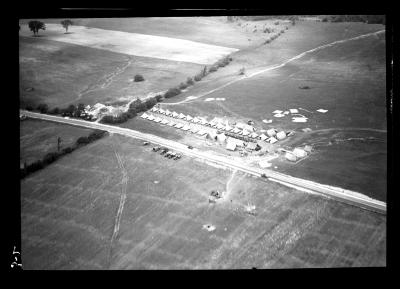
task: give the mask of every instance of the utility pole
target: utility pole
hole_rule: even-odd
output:
[[[58,152],[60,151],[61,140],[62,142],[61,137],[58,137],[57,142],[57,144]]]

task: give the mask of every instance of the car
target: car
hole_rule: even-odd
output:
[[[162,155],[168,152],[169,150],[166,148],[165,148],[161,150],[160,154]]]
[[[193,149],[193,146],[189,145],[188,148],[189,149]]]
[[[153,151],[156,152],[160,150],[162,148],[158,147],[153,147]]]
[[[143,143],[144,146],[149,145],[149,142],[146,141],[144,142]]]
[[[267,178],[266,174],[264,172],[263,174],[262,172],[261,177],[266,178]]]

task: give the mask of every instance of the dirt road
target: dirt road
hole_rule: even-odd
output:
[[[219,156],[193,149],[189,149],[186,145],[156,136],[125,128],[97,123],[76,119],[68,119],[60,117],[25,111],[20,111],[28,117],[64,123],[77,126],[103,130],[114,133],[143,140],[178,151],[188,156],[200,159],[235,170],[239,170],[246,173],[259,177],[263,177],[269,180],[278,182],[291,187],[295,187],[304,191],[317,193],[349,204],[354,205],[381,213],[386,214],[386,203],[373,199],[359,193],[306,180],[297,178],[270,170],[255,168],[222,156]]]

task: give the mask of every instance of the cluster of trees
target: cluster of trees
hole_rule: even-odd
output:
[[[143,101],[138,98],[130,104],[128,110],[116,116],[111,115],[107,115],[105,116],[101,119],[101,123],[114,124],[118,124],[123,123],[132,118],[137,116],[137,113],[143,112],[148,110],[149,109],[150,109],[160,101],[162,100],[162,96],[161,95],[157,95],[157,96],[149,98],[145,101]]]
[[[385,25],[385,15],[331,15],[329,16],[323,17],[322,22],[362,22],[372,24],[381,24]]]
[[[95,130],[90,134],[86,137],[82,137],[78,138],[76,142],[72,146],[66,147],[61,150],[59,149],[55,152],[51,152],[45,155],[43,158],[21,168],[20,171],[20,177],[21,179],[32,173],[37,171],[43,168],[52,163],[64,155],[68,154],[72,152],[76,149],[82,146],[92,142],[103,137],[106,133],[105,131]]]
[[[46,28],[45,23],[42,22],[37,20],[33,20],[28,22],[28,26],[30,30],[34,33],[34,36],[38,36],[39,32],[39,30],[45,30]],[[66,34],[68,31],[68,27],[73,25],[73,21],[67,19],[60,22],[63,27],[66,31]],[[19,29],[20,31],[20,27],[19,25]]]
[[[53,109],[49,109],[48,105],[44,103],[39,103],[36,108],[33,107],[29,105],[24,108],[29,111],[38,111],[38,112],[46,114],[46,113],[54,115],[62,114],[60,115],[66,116],[81,117],[85,109],[85,105],[82,103],[80,103],[76,106],[72,104],[65,108],[61,108],[55,107]]]

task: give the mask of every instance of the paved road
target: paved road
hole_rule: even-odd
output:
[[[251,167],[223,156],[219,156],[193,149],[189,149],[186,145],[156,136],[125,128],[86,121],[78,119],[68,119],[61,117],[25,111],[20,111],[28,117],[68,124],[77,126],[103,130],[114,133],[143,140],[178,151],[188,156],[199,158],[204,160],[210,162],[247,173],[259,177],[263,177],[269,180],[281,183],[287,186],[297,188],[301,190],[319,194],[353,205],[381,213],[386,215],[386,203],[372,199],[364,195],[344,189],[333,187],[294,177],[270,170]]]

